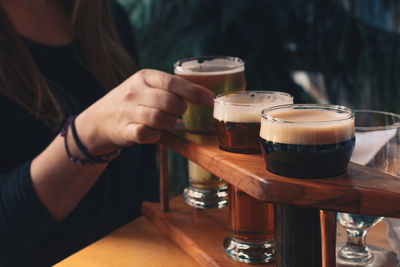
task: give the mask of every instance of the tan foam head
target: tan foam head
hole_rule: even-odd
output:
[[[244,63],[241,61],[235,60],[235,58],[215,58],[215,59],[203,61],[201,63],[196,59],[185,61],[183,61],[175,66],[174,71],[175,74],[184,75],[226,75],[245,71],[244,70]]]
[[[293,98],[288,94],[279,92],[261,91],[246,91],[244,92],[234,92],[218,96],[214,102],[214,110],[213,117],[219,121],[232,122],[241,122],[252,123],[256,122],[260,123],[261,119],[261,110],[274,106],[288,104],[293,104]]]
[[[261,124],[260,137],[266,140],[278,143],[291,144],[313,145],[332,144],[342,142],[351,139],[354,135],[354,116],[349,118],[349,114],[345,113],[339,113],[333,110],[307,109],[288,109],[271,111],[267,115],[273,119],[262,118]]]

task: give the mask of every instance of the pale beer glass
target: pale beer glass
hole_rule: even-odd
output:
[[[400,115],[388,112],[368,110],[355,110],[355,130],[357,141],[351,160],[356,163],[363,165],[394,175],[399,176],[400,166],[400,130]],[[339,213],[338,218],[339,223],[344,227],[347,233],[347,240],[345,245],[338,245],[338,250],[337,260],[338,266],[372,266],[393,267],[397,266],[398,262],[395,256],[387,251],[373,246],[367,246],[366,241],[367,230],[383,219],[383,217],[371,216],[357,214]]]
[[[220,148],[228,152],[241,153],[261,153],[259,136],[261,117],[261,111],[266,108],[273,106],[293,103],[293,97],[287,93],[268,91],[245,91],[243,92],[233,92],[221,94],[215,97],[213,118],[217,129],[217,133],[220,143]],[[264,203],[256,199],[234,186],[229,185],[229,223],[230,235],[226,237],[223,243],[223,247],[227,255],[236,261],[248,263],[266,263],[273,262],[274,258],[273,221],[273,204]]]
[[[203,86],[211,90],[217,95],[225,92],[236,91],[244,91],[246,86],[245,79],[245,66],[243,60],[237,57],[219,56],[202,56],[179,60],[174,65],[174,74],[192,82]],[[204,209],[207,208],[220,208],[227,205],[227,184],[217,177],[195,163],[188,161],[189,181],[189,185],[184,191],[183,196],[186,202],[191,206]],[[183,121],[186,137],[191,140],[198,143],[206,142],[210,139],[208,135],[215,135],[215,128],[212,119],[213,107],[206,107],[192,103],[188,103],[187,110],[183,116]]]

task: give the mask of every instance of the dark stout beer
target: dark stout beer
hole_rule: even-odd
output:
[[[293,98],[288,94],[279,92],[263,91],[246,91],[244,92],[235,92],[218,95],[214,101],[214,110],[213,119],[216,126],[217,133],[220,143],[220,148],[227,151],[239,153],[261,153],[259,137],[261,117],[261,111],[266,108],[277,105],[289,104],[293,103]]]
[[[260,133],[262,147],[267,169],[272,172],[284,176],[302,178],[318,178],[331,177],[343,174],[346,170],[355,144],[354,125],[354,120],[351,114],[345,113],[340,113],[331,110],[309,109],[287,109],[285,110],[277,110],[266,113],[263,113],[269,117],[264,116],[262,122]]]
[[[352,151],[355,143],[355,139],[354,137],[349,140],[334,144],[318,145],[300,145],[292,144],[276,143],[262,139],[261,142],[264,152],[264,156],[268,170],[272,172],[283,176],[301,178],[322,178],[336,176],[343,174],[346,171],[350,157]]]

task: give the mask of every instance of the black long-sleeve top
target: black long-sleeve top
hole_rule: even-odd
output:
[[[68,217],[61,223],[56,222],[39,199],[32,186],[30,175],[31,160],[47,147],[57,134],[0,93],[0,119],[1,123],[0,140],[0,266],[50,266],[108,233],[140,215],[140,203],[144,200],[156,200],[158,192],[154,145],[135,145],[129,148],[125,148],[119,157],[111,162],[87,194]],[[62,100],[66,115],[78,114],[103,95],[105,91],[97,80],[80,64],[73,51],[72,45],[61,46],[49,46],[25,40],[28,49],[49,86],[58,99]],[[137,63],[135,44],[129,21],[121,7],[114,3],[112,6],[113,16],[119,35],[124,46]]]

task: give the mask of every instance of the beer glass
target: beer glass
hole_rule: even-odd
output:
[[[320,178],[338,176],[346,171],[355,143],[354,124],[354,114],[352,110],[343,106],[311,104],[298,104],[296,105],[287,105],[263,110],[260,134],[266,166],[269,171],[283,176],[301,178]]]
[[[204,209],[211,208],[221,208],[227,206],[228,202],[228,197],[227,186],[225,182],[216,176],[212,174],[197,164],[189,160],[188,159],[188,164],[189,186],[184,189],[183,196],[186,203],[193,207]],[[207,135],[199,135],[185,132],[185,137],[195,143],[201,144],[214,143],[213,136]]]
[[[215,97],[214,104],[213,120],[217,130],[217,135],[220,142],[220,148],[227,151],[241,153],[261,153],[260,146],[259,137],[261,117],[261,111],[269,107],[278,105],[293,104],[293,97],[287,93],[271,91],[244,91],[242,92],[232,92],[221,94]]]
[[[351,160],[353,162],[395,175],[399,176],[400,166],[400,145],[399,141],[400,135],[400,115],[381,111],[363,110],[355,110],[355,130],[357,141]],[[385,250],[375,247],[366,245],[366,231],[384,218],[382,217],[361,215],[357,214],[339,213],[338,220],[341,225],[346,229],[347,235],[347,239],[346,243],[339,251],[337,257],[338,266],[383,266],[388,267],[393,266],[397,266],[398,262],[395,256]]]
[[[179,60],[174,65],[174,74],[192,82],[203,86],[213,91],[216,95],[222,93],[232,91],[243,91],[245,87],[244,61],[236,57],[220,56],[203,56]],[[191,206],[204,209],[207,208],[218,208],[226,206],[227,202],[227,188],[226,184],[203,168],[188,160],[189,176],[189,185],[184,191],[183,196],[186,202]],[[192,103],[188,103],[187,110],[183,116],[183,121],[186,134],[193,140],[200,143],[208,137],[197,137],[194,135],[215,135],[215,128],[212,119],[213,110],[212,107],[205,107]]]
[[[288,94],[280,92],[264,91],[245,91],[243,92],[233,92],[221,94],[214,98],[214,106],[213,119],[216,126],[218,136],[220,143],[220,148],[226,151],[240,153],[261,153],[259,138],[261,115],[261,111],[266,108],[277,105],[289,104],[293,103],[293,97]],[[250,196],[236,187],[229,185],[229,227],[231,232],[230,236],[225,239],[223,243],[224,250],[229,257],[239,262],[252,263],[267,263],[273,261],[274,255],[273,226],[273,204],[264,203]]]
[[[355,141],[354,124],[354,114],[352,110],[343,106],[311,104],[298,104],[273,107],[262,111],[260,136],[266,167],[270,172],[287,177],[302,178],[302,179],[331,177],[343,174],[346,170],[353,150]],[[281,204],[274,204],[274,232],[277,267],[306,266],[321,266],[321,243],[319,210],[308,208],[303,208]]]
[[[234,91],[242,91],[246,88],[244,69],[244,63],[240,58],[223,56],[204,56],[198,57],[184,59],[177,61],[174,65],[174,74],[194,83],[201,85],[211,90],[217,95],[225,92]],[[212,120],[213,108],[211,107],[206,107],[192,103],[188,103],[187,110],[183,116],[183,121],[185,130],[191,133],[198,134],[215,134],[215,128]]]

